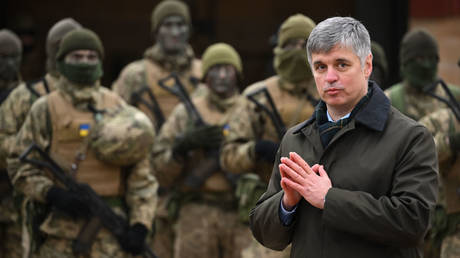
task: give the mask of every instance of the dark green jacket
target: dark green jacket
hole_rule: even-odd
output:
[[[292,242],[292,257],[334,258],[385,257],[421,257],[420,247],[429,226],[430,210],[435,206],[437,195],[437,161],[434,142],[431,135],[424,127],[405,116],[390,106],[389,101],[377,85],[370,82],[373,92],[368,103],[362,107],[351,122],[335,135],[328,146],[324,149],[321,143],[315,117],[289,130],[282,141],[268,188],[250,214],[251,229],[257,240],[267,247],[280,251]],[[287,157],[290,152],[296,152],[306,160],[310,165],[323,164],[332,182],[332,188],[327,192],[324,210],[317,209],[303,199],[298,205],[294,221],[290,226],[283,226],[278,215],[283,192],[280,186],[280,176],[278,168],[280,157]]]

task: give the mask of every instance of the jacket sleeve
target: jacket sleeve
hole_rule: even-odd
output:
[[[31,106],[32,101],[32,97],[30,91],[26,88],[25,84],[20,84],[17,88],[13,90],[9,96],[0,106],[0,168],[7,168],[7,158],[11,149],[14,144],[16,139],[16,135],[21,127]]]
[[[399,152],[399,160],[393,174],[392,188],[388,194],[377,198],[368,193],[360,191],[354,191],[332,188],[327,192],[325,206],[323,212],[322,222],[327,226],[333,227],[339,230],[359,235],[383,243],[401,247],[415,246],[421,243],[428,229],[430,221],[430,212],[435,206],[438,189],[437,181],[438,173],[436,151],[432,135],[421,125],[414,127],[412,136]]]
[[[158,183],[152,172],[152,168],[149,155],[138,163],[131,169],[127,179],[127,187],[125,195],[127,205],[128,205],[130,213],[129,212],[130,224],[132,225],[136,223],[140,223],[144,225],[149,229],[151,229],[152,221],[154,217],[157,205],[157,195]]]
[[[255,152],[254,154],[255,141],[257,137],[256,126],[253,121],[257,121],[257,116],[249,102],[243,94],[238,101],[237,107],[232,112],[229,116],[225,139],[220,158],[220,162],[223,169],[229,172],[236,174],[244,172],[253,172],[255,168]]]
[[[140,90],[145,82],[145,69],[142,61],[137,61],[130,64],[123,69],[116,81],[112,84],[112,88],[114,92],[115,92],[124,99],[127,103],[132,104],[131,99],[133,92]]]
[[[16,190],[35,200],[44,202],[47,191],[53,184],[52,180],[46,175],[45,171],[38,169],[32,165],[20,162],[18,158],[33,142],[45,151],[51,144],[51,129],[49,128],[50,120],[49,114],[47,106],[46,97],[43,97],[36,101],[33,105],[25,121],[16,137],[15,143],[11,150],[8,160],[8,172],[11,180]],[[40,159],[37,153],[31,153],[29,158]]]
[[[276,160],[267,190],[261,197],[254,208],[250,211],[250,228],[255,238],[263,245],[271,249],[278,250],[283,250],[290,244],[292,237],[291,237],[296,223],[294,216],[294,221],[288,226],[283,225],[279,215],[281,202],[284,192],[280,185],[280,179],[281,179],[278,167],[279,167],[281,155],[280,156],[282,145],[276,156]]]

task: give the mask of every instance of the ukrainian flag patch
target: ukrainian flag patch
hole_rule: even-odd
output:
[[[226,123],[223,127],[223,134],[224,136],[228,136],[230,128],[231,127],[227,124]]]
[[[82,137],[86,137],[89,133],[90,128],[90,124],[80,124],[79,129],[79,135]]]

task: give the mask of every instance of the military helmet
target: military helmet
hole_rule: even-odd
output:
[[[134,107],[128,105],[124,105],[109,109],[102,113],[102,117],[96,120],[95,126],[91,131],[89,144],[98,159],[107,163],[120,166],[127,166],[136,163],[145,158],[152,148],[154,139],[154,130],[151,121],[145,114]]]

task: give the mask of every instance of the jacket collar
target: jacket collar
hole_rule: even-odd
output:
[[[370,98],[367,104],[357,113],[355,117],[356,123],[359,123],[371,129],[378,131],[383,131],[385,125],[388,118],[389,112],[391,105],[389,99],[385,95],[378,85],[374,81],[369,81],[368,84],[369,88],[372,88],[372,93]],[[313,113],[312,117],[305,121],[294,127],[292,133],[296,134],[302,131],[309,125],[316,121],[316,115],[317,114]]]

